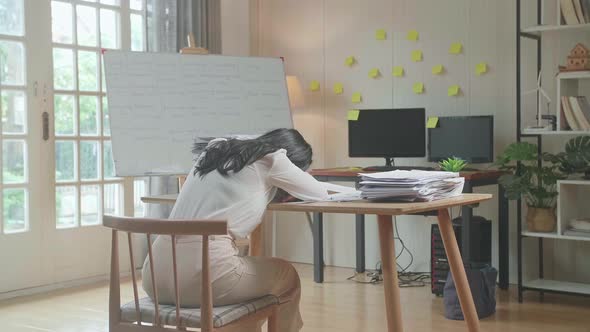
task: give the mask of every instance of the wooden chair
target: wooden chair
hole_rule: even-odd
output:
[[[209,236],[228,234],[226,221],[204,220],[175,220],[119,217],[104,215],[103,225],[112,229],[112,242],[109,305],[109,332],[166,332],[178,330],[186,331],[199,329],[204,332],[223,331],[223,332],[238,331],[244,323],[268,319],[268,332],[277,332],[277,316],[279,300],[275,296],[269,295],[243,303],[219,307],[212,307],[212,288],[210,280],[209,251]],[[202,235],[202,261],[201,308],[181,308],[176,263],[176,235]],[[154,261],[150,238],[152,234],[163,236],[171,236],[172,242],[171,257],[173,261],[173,272],[175,287],[175,305],[159,305],[154,270]],[[154,301],[147,297],[139,299],[132,242],[133,233],[144,234],[147,240]],[[127,233],[134,298],[134,301],[121,306],[120,297],[120,280],[118,231]]]

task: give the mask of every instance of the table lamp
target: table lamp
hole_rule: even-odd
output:
[[[303,90],[301,84],[299,80],[296,76],[288,75],[287,74],[286,79],[288,92],[289,102],[291,110],[300,109],[304,107],[304,95]]]

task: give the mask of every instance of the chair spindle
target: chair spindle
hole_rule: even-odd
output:
[[[210,281],[209,260],[209,237],[206,235],[202,235],[202,280],[201,291],[202,295],[201,312],[201,332],[213,332],[212,292],[212,289]]]
[[[153,298],[155,310],[154,323],[155,326],[160,327],[159,307],[158,298],[155,275],[154,270],[154,262],[152,250],[151,234],[146,234],[147,238],[148,246],[148,253],[150,266],[150,270],[154,300]]]
[[[139,302],[137,283],[136,276],[134,256],[133,252],[132,239],[132,233],[127,232],[128,242],[130,261],[130,266],[132,279],[134,298],[135,305],[138,325],[142,326],[141,314]]]
[[[176,323],[177,329],[181,329],[180,312],[180,302],[179,289],[177,271],[177,267],[176,244],[176,237],[175,235],[171,235],[172,250],[173,268],[174,283],[175,291],[176,316]]]

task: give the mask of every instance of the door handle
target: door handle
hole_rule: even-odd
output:
[[[43,112],[42,115],[42,120],[43,136],[43,140],[47,141],[49,138],[49,116],[48,112]]]

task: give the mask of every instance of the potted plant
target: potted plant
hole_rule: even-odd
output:
[[[440,168],[445,171],[452,172],[459,172],[467,166],[467,162],[464,160],[456,157],[452,157],[441,161],[439,163]]]
[[[575,174],[583,174],[585,179],[590,180],[590,136],[579,136],[569,140],[566,144],[565,148],[565,152],[562,152],[556,155],[551,155],[550,158],[553,163],[559,164],[560,171],[568,175]]]
[[[509,172],[499,178],[500,185],[504,187],[507,198],[512,200],[521,198],[525,200],[528,208],[526,218],[528,231],[547,232],[554,231],[556,223],[555,209],[557,193],[557,180],[563,178],[559,170],[559,164],[555,164],[555,156],[548,154],[539,155],[537,145],[526,142],[518,142],[508,146],[503,154],[499,156],[496,164],[502,169]],[[539,166],[539,157],[548,161]]]

